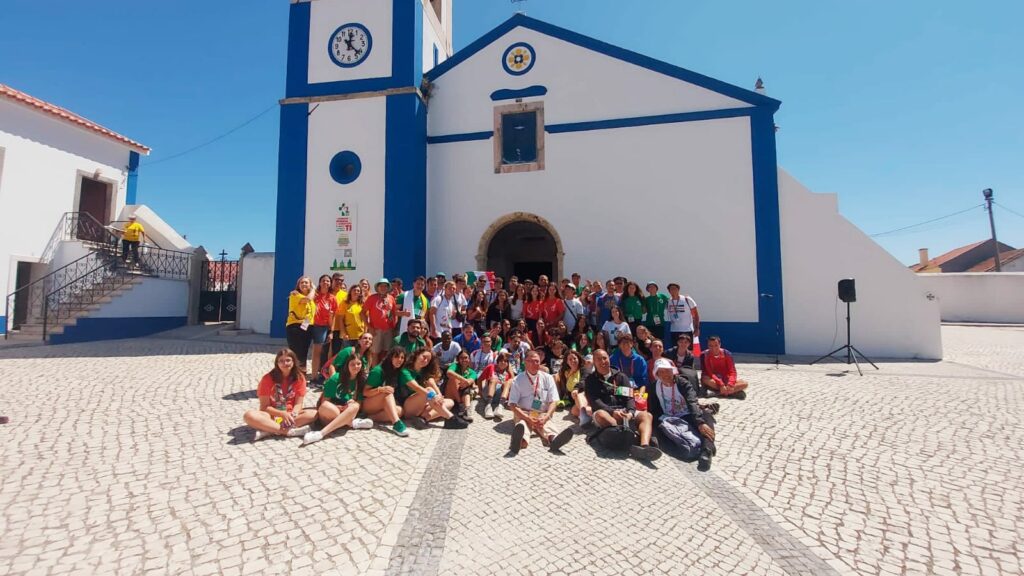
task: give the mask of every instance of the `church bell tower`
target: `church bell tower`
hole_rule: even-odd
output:
[[[287,296],[300,276],[311,276],[315,284],[319,275],[342,272],[350,286],[361,278],[400,277],[409,282],[417,275],[425,273],[426,237],[426,103],[420,90],[423,74],[452,55],[452,0],[292,0],[290,5],[286,92],[281,104],[273,312],[271,335],[283,335],[287,312]]]

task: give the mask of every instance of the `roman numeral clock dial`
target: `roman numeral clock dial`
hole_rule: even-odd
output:
[[[328,52],[333,62],[340,67],[349,68],[357,66],[366,60],[372,48],[372,36],[366,27],[357,23],[351,23],[340,26],[329,39]]]

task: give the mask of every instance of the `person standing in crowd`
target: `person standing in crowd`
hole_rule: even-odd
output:
[[[257,394],[259,401],[259,408],[245,412],[243,419],[246,424],[256,430],[254,440],[258,440],[275,435],[293,437],[304,436],[309,430],[309,425],[317,418],[317,410],[310,408],[304,408],[304,398],[307,390],[305,378],[299,368],[299,361],[294,351],[286,348],[278,351],[275,356],[274,368],[262,377],[258,385]]]
[[[331,333],[331,329],[335,320],[337,301],[336,297],[332,290],[331,276],[323,275],[319,278],[317,288],[314,297],[315,309],[313,322],[310,329],[312,348],[312,373],[318,375],[326,360],[324,352],[330,349],[330,341],[333,337]]]
[[[368,298],[364,304],[362,313],[363,319],[373,336],[373,347],[371,351],[371,364],[376,365],[381,361],[394,337],[393,330],[395,323],[396,304],[393,297],[389,294],[390,286],[390,281],[382,277],[375,285],[375,293]]]
[[[641,323],[645,312],[644,307],[644,297],[637,283],[630,281],[625,284],[624,291],[620,300],[620,306],[623,310],[626,322],[628,323],[632,332],[635,333],[637,328]]]
[[[559,288],[556,284],[550,283],[547,287],[542,303],[541,317],[547,327],[555,326],[558,322],[562,321],[565,313],[565,305],[560,295]]]
[[[486,317],[486,326],[490,327],[495,322],[499,323],[507,318],[511,318],[511,307],[508,294],[505,290],[499,290],[494,292],[495,296],[494,300],[489,306]]]
[[[425,320],[429,307],[429,302],[424,294],[424,290],[426,285],[426,280],[423,276],[419,276],[414,281],[412,289],[401,293],[396,300],[396,305],[399,309],[397,314],[400,318],[398,333],[399,336],[405,333],[408,329],[408,325],[411,320]]]
[[[616,347],[618,339],[622,336],[631,334],[630,327],[623,317],[622,309],[615,305],[611,310],[610,319],[602,325],[601,330],[606,336],[608,341],[609,347]]]
[[[652,413],[658,422],[658,428],[675,445],[682,450],[682,457],[687,460],[698,459],[698,470],[707,471],[711,468],[712,456],[716,454],[715,439],[715,418],[699,406],[697,400],[697,393],[688,379],[676,374],[674,364],[665,357],[656,362],[654,370],[657,381],[653,385],[657,401],[651,403]]]
[[[556,435],[548,425],[556,409],[559,398],[555,381],[551,375],[540,370],[541,366],[541,358],[539,352],[531,350],[525,357],[525,370],[516,377],[511,386],[508,402],[509,407],[514,416],[514,424],[509,451],[514,455],[529,445],[527,435],[532,432],[540,438],[542,443],[555,453],[570,441],[574,433],[571,427],[565,429]]]
[[[462,350],[470,354],[481,347],[481,341],[473,327],[469,324],[465,324],[462,329],[462,333],[454,337],[453,342],[457,343]]]
[[[632,388],[642,394],[646,391],[648,383],[648,368],[646,360],[633,349],[634,340],[630,334],[622,334],[618,340],[616,349],[610,356],[611,365],[627,377]]]
[[[543,293],[539,287],[535,285],[531,285],[528,289],[528,297],[524,305],[523,318],[525,321],[528,332],[533,332],[536,327],[537,321],[541,318],[542,312]]]
[[[306,363],[312,338],[310,328],[313,322],[316,308],[311,281],[309,277],[304,276],[299,278],[294,289],[289,296],[289,311],[286,322],[286,340],[289,348],[294,352],[298,359],[298,368],[304,375],[308,373]]]
[[[647,283],[646,288],[648,294],[644,300],[644,324],[657,339],[664,339],[667,335],[667,326],[665,314],[668,301],[668,297],[658,292],[659,286],[652,281]]]
[[[391,288],[389,294],[396,300],[396,304],[399,296],[405,292],[404,287],[404,281],[400,278],[396,277],[391,279]]]
[[[596,350],[593,356],[594,370],[585,380],[586,401],[593,407],[593,420],[602,433],[607,428],[621,425],[639,435],[639,445],[629,446],[630,455],[640,460],[652,461],[661,457],[661,451],[650,444],[653,428],[653,418],[649,412],[636,409],[632,388],[626,375],[613,368],[608,354],[603,350]]]
[[[581,275],[577,272],[573,272],[571,275],[571,283],[575,292],[575,296],[579,297],[582,293],[584,286],[581,282]]]
[[[434,297],[430,304],[428,315],[428,321],[432,330],[430,337],[435,341],[439,340],[443,332],[451,332],[454,326],[454,318],[459,312],[458,299],[456,293],[456,286],[454,282],[445,282],[441,293]]]
[[[699,336],[700,328],[699,315],[695,301],[688,295],[681,295],[679,284],[673,282],[668,285],[670,296],[666,306],[666,314],[669,320],[670,342],[676,342],[680,333],[687,333],[692,339]]]
[[[344,306],[347,300],[348,292],[343,274],[336,272],[332,275],[332,291],[335,296],[336,301],[334,321],[331,328],[332,332],[331,344],[329,352],[330,355],[336,355],[344,346],[345,336],[341,326]]]
[[[129,221],[122,234],[122,261],[127,263],[130,251],[132,260],[136,265],[140,263],[139,249],[140,245],[146,238],[146,234],[143,225],[137,221],[137,215],[133,214],[128,217]]]
[[[614,280],[610,280],[606,283],[604,292],[597,296],[596,301],[598,316],[596,326],[602,326],[611,319],[612,310],[619,306],[619,297],[616,293]]]
[[[466,315],[466,321],[463,325],[463,328],[469,327],[479,334],[482,334],[485,330],[488,305],[486,299],[486,294],[480,290],[474,290],[470,297]]]
[[[428,300],[428,303],[432,301],[434,297],[436,297],[439,292],[439,288],[438,281],[436,277],[431,277],[426,279],[426,287],[424,293]]]
[[[366,296],[361,286],[357,285],[352,287],[342,308],[338,310],[337,314],[340,318],[340,331],[344,337],[344,347],[353,346],[357,340],[366,332],[366,326],[364,321],[363,310]]]
[[[720,337],[712,336],[707,341],[708,349],[703,353],[701,361],[702,372],[701,383],[710,390],[723,397],[731,397],[742,400],[746,398],[746,390],[749,384],[745,381],[737,379],[737,374],[734,361],[730,352],[722,347]]]
[[[317,411],[320,422],[324,425],[323,430],[307,432],[303,438],[303,445],[320,441],[341,427],[349,426],[354,429],[368,429],[373,427],[373,421],[365,418],[357,418],[361,406],[366,380],[363,361],[358,354],[351,354],[337,372],[325,382],[323,392],[318,403]]]
[[[524,307],[528,298],[527,295],[526,286],[517,284],[513,292],[510,300],[509,315],[509,319],[514,322],[517,322],[524,317]]]
[[[563,301],[564,311],[562,319],[566,327],[567,333],[571,334],[575,332],[577,325],[586,322],[586,312],[584,306],[577,296],[575,284],[570,283],[563,288]]]
[[[425,332],[425,321],[418,319],[413,319],[408,322],[407,331],[394,339],[392,346],[401,348],[405,350],[408,354],[419,348],[425,348],[429,346],[428,341],[422,336]]]

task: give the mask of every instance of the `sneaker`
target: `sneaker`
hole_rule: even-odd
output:
[[[391,426],[391,431],[395,434],[400,437],[408,437],[409,433],[405,424],[402,420],[399,420]]]
[[[493,417],[498,420],[502,419],[504,415],[504,407],[500,404],[494,408],[493,413]]]
[[[307,425],[305,426],[289,429],[286,435],[288,437],[301,437],[310,432],[310,427]]]
[[[351,428],[358,430],[369,429],[373,428],[374,424],[373,420],[366,418],[355,418],[351,424]]]
[[[527,430],[525,423],[519,423],[515,424],[511,437],[510,445],[509,449],[512,454],[517,454],[522,447],[522,443]]]
[[[472,415],[470,410],[466,409],[461,413],[457,416],[466,422],[471,423],[475,421]]]
[[[414,429],[420,430],[424,430],[428,428],[427,421],[423,418],[419,416],[409,417],[410,422]]]
[[[702,405],[701,407],[704,411],[709,413],[713,415],[717,415],[720,409],[720,404],[717,402],[713,402],[706,405]]]
[[[654,461],[661,457],[662,453],[659,449],[652,446],[631,446],[629,451],[631,456],[639,460],[646,461]]]
[[[732,395],[731,398],[733,398],[739,400],[743,400],[746,398],[746,394],[745,390],[741,390]]]
[[[698,471],[705,472],[709,471],[711,467],[712,459],[712,454],[708,451],[703,451],[700,455],[697,467]]]
[[[319,431],[310,431],[303,436],[302,445],[307,445],[319,441],[323,439],[323,434]]]
[[[451,418],[446,419],[443,427],[446,429],[463,429],[468,428],[469,424],[465,420],[460,417],[456,415]]]
[[[493,419],[495,416],[495,412],[493,407],[489,404],[485,407],[484,412],[484,418],[487,419]]]
[[[550,440],[550,445],[549,447],[551,451],[558,451],[574,437],[574,430],[571,427],[564,430]]]
[[[272,433],[259,430],[256,430],[254,438],[254,442],[265,438],[273,435]]]

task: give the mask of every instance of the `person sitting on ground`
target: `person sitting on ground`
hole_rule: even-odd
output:
[[[357,418],[361,407],[366,380],[365,364],[358,354],[349,354],[337,372],[324,383],[324,389],[318,402],[317,412],[320,421],[324,426],[323,430],[307,432],[303,438],[303,446],[322,440],[336,430],[345,426],[349,426],[354,429],[368,429],[373,427],[373,421],[366,418]]]
[[[473,419],[470,408],[471,392],[479,375],[471,366],[469,353],[462,349],[456,357],[455,361],[447,367],[445,382],[445,397],[452,400],[455,404],[454,412],[465,421],[472,423]]]
[[[372,343],[373,345],[373,336],[370,332],[365,332],[356,340],[354,345],[341,349],[329,364],[326,365],[324,371],[326,377],[330,378],[343,366],[350,356],[354,355],[359,356],[363,363],[364,368],[370,366]]]
[[[665,352],[664,357],[673,362],[678,374],[689,381],[699,396],[706,396],[706,391],[701,385],[701,379],[696,368],[696,360],[691,351],[692,337],[685,333],[680,333],[676,341],[676,345]]]
[[[409,436],[406,425],[401,419],[403,413],[402,404],[405,400],[405,396],[397,396],[400,389],[406,389],[399,385],[399,373],[403,367],[406,359],[406,352],[404,348],[394,347],[386,354],[382,363],[372,369],[367,377],[366,385],[363,394],[362,410],[368,418],[376,422],[390,424],[392,432],[401,437]]]
[[[491,337],[491,349],[497,351],[501,349],[504,344],[504,340],[502,336],[503,328],[504,323],[509,322],[507,319],[501,322],[492,322],[488,333]]]
[[[496,361],[497,353],[493,350],[492,345],[493,339],[489,333],[485,333],[481,339],[481,348],[475,351],[470,354],[470,365],[477,374],[482,374],[485,369]],[[478,395],[483,397],[486,387],[486,383],[482,379],[478,378]]]
[[[438,419],[452,420],[454,415],[450,410],[454,405],[453,401],[446,399],[437,385],[436,369],[433,365],[436,361],[430,349],[421,348],[408,355],[405,367],[399,373],[399,385],[404,388],[402,395],[406,397],[403,406],[404,418],[410,421],[418,429],[426,428],[427,422]],[[450,425],[446,421],[446,427],[464,428],[468,425],[460,420]]]
[[[428,347],[428,341],[422,336],[425,334],[426,322],[418,319],[412,319],[407,322],[407,331],[396,337],[393,341],[392,346],[402,348],[408,353],[420,348]]]
[[[503,409],[502,402],[507,401],[511,387],[511,383],[516,376],[510,366],[510,355],[505,351],[501,351],[497,355],[494,363],[486,367],[481,373],[479,379],[483,388],[482,398],[485,404],[484,417],[488,419],[494,418],[500,420],[503,415]]]
[[[649,364],[651,360],[651,345],[654,339],[655,339],[647,327],[642,324],[640,324],[636,327],[634,343],[636,352],[640,354]]]
[[[581,383],[583,376],[584,358],[578,351],[570,350],[566,355],[560,369],[555,377],[561,398],[560,403],[563,407],[570,407],[571,414],[579,419],[581,427],[590,423],[592,419],[592,409],[587,402],[584,387]]]
[[[545,349],[545,363],[544,367],[548,373],[553,375],[559,372],[563,364],[568,348],[563,340],[553,337],[548,339],[548,343]]]
[[[593,419],[599,430],[598,434],[592,435],[591,440],[607,429],[622,425],[625,429],[639,434],[639,445],[629,446],[630,455],[640,460],[652,461],[661,457],[661,450],[650,445],[653,426],[653,418],[649,412],[635,409],[634,391],[627,376],[612,367],[609,356],[606,351],[598,349],[593,353],[594,372],[587,376],[585,383],[585,392],[587,401],[593,408]]]
[[[721,337],[712,335],[707,342],[708,348],[702,356],[701,363],[702,369],[701,384],[721,397],[732,397],[740,400],[745,399],[748,383],[743,380],[738,380],[734,361],[730,352],[721,346]]]
[[[543,444],[549,447],[551,451],[557,451],[571,439],[574,433],[571,427],[565,429],[556,435],[547,425],[555,411],[559,399],[555,381],[551,375],[541,371],[541,356],[535,349],[526,354],[524,372],[520,373],[512,383],[508,404],[514,416],[514,424],[509,451],[514,455],[528,446],[527,435],[531,432],[539,436]]]
[[[523,334],[519,329],[515,329],[510,332],[509,341],[504,348],[510,355],[510,364],[514,372],[518,373],[522,368],[526,353],[532,348],[527,342],[523,341]]]
[[[634,338],[628,334],[621,334],[618,339],[617,347],[610,357],[611,364],[620,372],[626,375],[630,382],[630,386],[642,394],[646,392],[648,381],[648,368],[646,360],[633,349]]]
[[[275,357],[274,368],[260,380],[257,390],[259,408],[245,412],[243,418],[245,423],[256,430],[254,441],[273,435],[296,437],[302,436],[309,431],[309,424],[316,420],[317,412],[314,408],[304,408],[303,403],[307,389],[306,380],[301,371],[297,355],[290,349],[286,348],[278,351]]]
[[[632,334],[629,324],[624,320],[622,309],[615,305],[611,310],[610,320],[604,323],[601,328],[601,332],[606,336],[610,350],[618,345],[618,339],[623,336]]]
[[[684,459],[691,460],[699,457],[698,470],[705,471],[710,470],[712,457],[716,452],[715,443],[714,417],[698,406],[696,390],[690,380],[677,374],[674,364],[666,357],[655,362],[655,375],[657,382],[653,384],[657,401],[651,403],[652,414],[657,418],[659,430],[672,442],[682,450]]]
[[[451,332],[445,331],[441,333],[441,339],[439,343],[434,346],[432,350],[434,355],[437,357],[440,364],[445,366],[449,365],[462,350],[461,346],[453,340]]]
[[[453,342],[457,343],[460,347],[460,349],[465,351],[470,354],[477,350],[481,347],[481,342],[474,329],[473,325],[467,323],[463,325],[461,333],[453,338]]]

